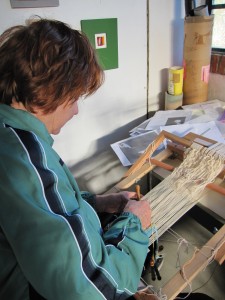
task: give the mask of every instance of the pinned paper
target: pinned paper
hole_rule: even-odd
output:
[[[209,81],[210,66],[211,65],[206,65],[208,66],[202,66],[201,75],[201,80],[206,83],[210,82]]]

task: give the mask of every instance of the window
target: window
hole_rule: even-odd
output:
[[[213,35],[212,36],[212,52],[211,57],[210,72],[212,73],[216,73],[221,75],[225,75],[225,0],[208,0],[209,13],[213,15],[214,15]]]
[[[214,15],[214,24],[213,29],[212,44],[212,48],[213,52],[225,52],[225,0],[211,0],[209,4],[209,10],[210,14]]]

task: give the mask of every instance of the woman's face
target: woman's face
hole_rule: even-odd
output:
[[[53,112],[47,114],[43,114],[43,113],[40,109],[36,108],[35,109],[35,113],[31,113],[42,122],[44,123],[49,133],[55,135],[59,133],[61,129],[73,116],[78,114],[78,100],[77,100],[73,102],[66,102],[57,107],[57,109]],[[11,105],[13,108],[27,111],[23,104],[21,102],[17,102],[13,100]]]
[[[52,134],[57,135],[60,131],[63,126],[70,120],[71,120],[73,116],[78,114],[78,101],[76,101],[72,103],[71,102],[63,103],[62,105],[58,106],[56,110],[55,111],[44,116],[43,115],[44,119],[39,117],[43,123],[44,122],[50,134]]]

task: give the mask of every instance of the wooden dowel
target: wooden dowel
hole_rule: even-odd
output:
[[[173,171],[174,169],[174,167],[170,165],[156,159],[152,158],[151,160],[150,158],[150,162],[154,165],[162,168],[169,171]],[[213,183],[210,183],[206,185],[207,188],[214,191],[219,193],[223,195],[225,195],[225,188],[222,187],[218,185]]]
[[[219,193],[223,195],[225,195],[225,188],[222,187],[218,185],[213,183],[210,183],[206,185],[207,188],[214,191]]]
[[[135,188],[136,190],[137,198],[138,202],[141,198],[141,196],[140,185],[136,184]]]
[[[173,171],[174,169],[174,167],[170,165],[158,160],[154,158],[151,158],[150,160],[151,164],[152,164],[154,165],[162,168],[169,171]]]
[[[220,172],[220,174],[216,177],[218,177],[224,180],[225,174],[225,168],[224,170]]]
[[[165,138],[177,143],[178,143],[186,147],[190,147],[191,146],[193,142],[181,137],[179,137],[173,134],[163,130],[161,132],[164,136]]]

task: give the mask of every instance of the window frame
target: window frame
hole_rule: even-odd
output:
[[[213,0],[209,0],[207,1],[209,14],[210,16],[212,11],[214,9],[225,9],[225,3],[223,4],[212,4]],[[225,54],[225,48],[216,48],[212,47],[212,50],[213,54],[217,54],[222,53],[220,54]]]

